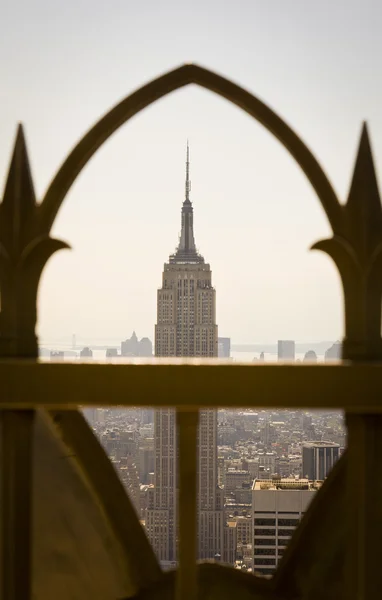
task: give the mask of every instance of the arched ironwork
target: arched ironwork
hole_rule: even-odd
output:
[[[19,128],[0,211],[0,283],[1,287],[0,358],[37,358],[37,342],[35,334],[37,288],[42,271],[48,259],[56,250],[67,247],[66,243],[50,238],[51,227],[65,196],[78,175],[100,146],[121,126],[133,116],[163,96],[189,84],[197,84],[227,99],[257,120],[281,142],[300,166],[315,190],[331,225],[333,238],[314,244],[313,248],[325,251],[332,257],[340,273],[344,292],[345,322],[344,358],[356,361],[376,361],[382,359],[381,326],[382,267],[382,215],[380,198],[367,129],[364,124],[347,204],[340,203],[325,173],[309,149],[289,126],[267,106],[247,91],[217,74],[195,65],[184,65],[152,81],[126,98],[99,120],[70,153],[52,181],[41,203],[36,202],[23,131]],[[359,414],[348,416],[349,440],[348,454],[320,491],[282,564],[277,576],[271,581],[241,578],[243,589],[257,598],[315,598],[312,588],[312,578],[307,588],[298,572],[291,578],[290,570],[299,562],[310,567],[316,582],[319,573],[326,582],[329,568],[324,563],[318,573],[312,565],[317,554],[312,546],[303,559],[302,541],[311,533],[317,535],[317,522],[329,509],[323,499],[339,493],[339,482],[345,477],[348,486],[355,481],[356,472],[365,491],[353,494],[346,492],[347,510],[336,544],[343,545],[352,523],[356,524],[353,541],[345,556],[350,582],[343,598],[378,598],[380,579],[368,545],[370,527],[378,517],[378,503],[382,504],[381,490],[373,490],[368,478],[376,461],[367,454],[367,440],[374,440],[376,449],[382,431],[381,418]],[[2,508],[5,555],[13,556],[2,563],[7,569],[4,597],[11,599],[22,597],[15,592],[20,572],[30,566],[28,550],[21,550],[17,519],[22,517],[26,532],[32,528],[20,501],[20,490],[27,490],[25,482],[20,488],[21,474],[26,482],[30,482],[32,465],[28,452],[16,453],[16,443],[22,436],[30,441],[33,427],[33,409],[3,412],[2,488],[9,491]],[[102,489],[101,482],[113,477],[103,463],[103,476],[98,480],[88,460],[88,450],[79,441],[79,432],[86,429],[86,425],[73,414],[60,419],[62,434],[77,444],[77,458],[85,470],[91,471],[90,482],[102,502],[114,529],[118,528],[109,491]],[[156,581],[159,593],[172,590],[171,575],[162,578],[155,560],[134,526],[136,540],[150,568],[136,573],[137,586],[143,595],[153,593],[150,584]],[[196,570],[186,564],[190,556],[182,541],[195,527],[195,519],[187,519],[185,494],[181,510],[181,583],[180,593],[196,598]],[[194,476],[196,467],[191,465],[184,442],[187,437],[193,447],[196,442],[196,420],[179,417],[184,461],[180,464]],[[126,531],[120,531],[120,537],[126,549],[127,560],[134,561],[127,547]],[[231,579],[238,577],[218,568],[229,589]],[[341,566],[336,582],[343,589],[342,564],[336,553],[336,560]],[[208,565],[201,570],[202,587],[209,576]],[[334,513],[326,513],[327,535]],[[143,592],[142,579],[146,578],[149,590]],[[6,461],[10,456],[14,458],[10,467]],[[16,500],[17,511],[12,508],[12,500]],[[127,513],[132,507],[126,498]],[[120,499],[118,503],[120,510],[125,501]],[[376,402],[374,411],[379,412],[380,406]],[[111,484],[119,495],[118,485]],[[17,541],[18,553],[13,553]],[[331,406],[338,405],[333,398]],[[347,407],[345,399],[340,404]]]

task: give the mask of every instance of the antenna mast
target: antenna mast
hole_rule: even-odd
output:
[[[189,144],[188,140],[187,140],[186,171],[185,195],[185,200],[190,203],[190,199],[191,183],[189,176],[189,167],[190,163],[189,158]]]

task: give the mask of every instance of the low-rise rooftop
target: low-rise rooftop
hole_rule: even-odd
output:
[[[314,491],[318,490],[321,486],[323,482],[321,481],[311,481],[307,479],[283,478],[277,478],[275,477],[271,479],[256,479],[253,481],[252,490],[257,491],[268,490],[266,491],[275,490],[309,490]]]

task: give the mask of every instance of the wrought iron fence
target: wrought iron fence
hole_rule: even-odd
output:
[[[36,201],[22,125],[18,131],[0,212],[0,275],[1,297],[0,333],[1,421],[1,572],[2,598],[9,600],[32,598],[32,564],[33,526],[31,502],[34,473],[32,448],[36,417],[43,410],[46,419],[54,422],[65,442],[71,447],[88,483],[97,498],[122,549],[133,592],[144,597],[153,593],[190,600],[206,593],[228,596],[238,593],[253,598],[320,598],[379,599],[382,585],[378,543],[382,524],[382,489],[379,459],[382,448],[381,306],[382,288],[382,210],[367,128],[364,124],[347,202],[342,205],[322,168],[305,144],[281,118],[249,92],[213,72],[194,65],[184,65],[145,85],[108,112],[77,144],[58,171],[41,202]],[[48,364],[38,363],[35,329],[37,316],[36,300],[40,275],[51,254],[68,245],[50,237],[51,226],[69,189],[92,155],[119,127],[144,108],[170,92],[193,82],[235,103],[273,133],[296,160],[314,188],[332,227],[333,238],[315,243],[313,248],[327,252],[336,264],[342,280],[344,296],[345,338],[343,342],[343,362],[337,365],[252,365],[159,361],[150,365]],[[263,407],[345,409],[348,429],[348,448],[309,508],[272,580],[264,580],[215,565],[196,565],[196,448],[197,414],[205,397],[209,407],[232,406],[234,397],[239,397],[241,406],[258,406],[259,398]],[[122,406],[174,406],[177,410],[180,441],[180,528],[179,567],[175,575],[162,573],[119,480],[85,420],[77,410],[79,406],[106,405],[108,398]],[[183,389],[181,404],[178,393],[180,380]]]

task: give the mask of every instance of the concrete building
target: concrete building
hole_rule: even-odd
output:
[[[272,424],[268,421],[266,421],[260,432],[260,438],[262,443],[268,448],[275,440],[276,434],[275,429]]]
[[[342,350],[342,344],[338,341],[337,340],[325,353],[325,361],[335,360],[339,360],[341,358]]]
[[[236,568],[249,572],[252,571],[252,555],[253,553],[252,548],[252,544],[247,544],[237,543],[237,551]]]
[[[237,504],[250,504],[251,502],[251,483],[243,483],[242,486],[238,487],[233,491],[233,495]]]
[[[317,355],[315,351],[311,350],[310,350],[306,352],[304,356],[304,362],[317,363]]]
[[[140,410],[140,420],[142,425],[145,425],[150,424],[154,422],[154,410],[152,409],[145,409],[147,408]]]
[[[295,341],[289,340],[278,340],[278,360],[295,360]]]
[[[93,353],[91,349],[88,347],[84,347],[80,352],[80,358],[82,359],[87,358],[91,358],[93,357]]]
[[[237,551],[237,523],[234,519],[233,521],[229,520],[224,530],[224,548],[222,558],[222,563],[233,566],[235,564]]]
[[[320,480],[324,480],[340,456],[340,447],[337,443],[325,441],[313,441],[303,443],[302,448],[302,468],[303,476],[311,479]]]
[[[137,456],[137,431],[124,431],[117,428],[112,429],[108,429],[100,435],[100,439],[101,443],[110,457],[120,460],[130,456],[135,459]]]
[[[149,484],[144,484],[140,485],[140,508],[141,518],[144,522],[143,524],[145,527],[146,521],[146,514],[149,502],[149,498],[150,492],[152,496],[154,492],[154,486]]]
[[[218,337],[218,357],[223,358],[230,358],[231,354],[231,339],[226,337]]]
[[[139,342],[139,356],[142,357],[152,357],[153,355],[153,347],[152,343],[150,339],[146,337],[143,337]]]
[[[187,147],[185,199],[181,210],[181,232],[178,247],[164,267],[162,283],[157,296],[157,323],[155,329],[155,356],[204,357],[217,357],[217,331],[215,305],[215,291],[212,285],[212,276],[210,267],[196,249],[193,226],[193,208],[190,200],[189,151]],[[154,427],[155,453],[155,490],[152,508],[147,510],[146,525],[148,536],[160,561],[175,561],[177,557],[177,492],[178,488],[176,460],[177,456],[177,438],[175,412],[169,409],[162,409],[155,412]],[[199,491],[198,496],[198,559],[212,559],[217,555],[222,555],[224,526],[223,495],[218,486],[217,451],[217,415],[215,411],[205,410],[200,412],[199,425],[198,466]]]
[[[250,475],[251,475],[251,482],[256,478],[258,477],[259,467],[259,460],[255,458],[253,459],[248,459],[244,461],[243,462],[243,469],[249,471]]]
[[[250,483],[253,479],[249,471],[241,470],[228,469],[225,474],[225,481],[224,494],[226,495],[236,490],[236,488],[241,487],[243,483]]]
[[[117,470],[122,482],[135,509],[139,520],[141,517],[141,504],[140,493],[139,474],[135,459],[130,454],[116,463]]]
[[[118,353],[118,349],[116,348],[107,348],[106,351],[106,358],[115,358],[119,356]]]
[[[121,356],[130,357],[152,357],[153,353],[152,343],[149,338],[145,337],[140,340],[139,341],[136,334],[134,330],[131,337],[121,342]]]
[[[237,544],[244,544],[242,545],[252,544],[253,540],[253,520],[251,516],[236,516],[235,519],[237,527],[236,526],[237,536]]]
[[[154,438],[145,438],[140,440],[138,452],[139,460],[139,470],[140,482],[143,484],[149,484],[149,474],[154,472],[155,465],[154,442]]]
[[[267,480],[255,480],[252,489],[252,519],[253,535],[252,551],[253,560],[253,571],[265,575],[272,575],[295,529],[309,505],[320,484],[306,479],[297,480],[291,479],[274,478]]]
[[[276,452],[271,451],[269,452],[265,452],[257,451],[254,457],[258,459],[259,467],[264,467],[272,476],[276,471],[275,467],[277,455]]]

